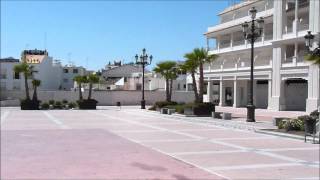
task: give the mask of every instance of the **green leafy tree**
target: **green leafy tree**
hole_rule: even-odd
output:
[[[87,80],[89,84],[89,89],[88,100],[91,99],[92,93],[92,88],[93,84],[99,83],[100,77],[96,74],[90,74],[87,76]]]
[[[207,50],[203,48],[196,48],[191,52],[186,54],[185,57],[186,58],[193,61],[194,65],[196,65],[199,70],[199,89],[198,102],[202,103],[203,102],[204,86],[204,82],[203,65],[206,63],[210,63],[216,60],[218,56],[213,54],[209,55]]]
[[[195,59],[191,53],[186,53],[185,56],[186,60],[184,64],[180,65],[180,69],[187,72],[191,74],[193,90],[195,98],[195,102],[200,102],[199,97],[196,81],[196,77],[195,77],[198,65]]]
[[[33,100],[37,101],[38,100],[37,93],[37,88],[40,86],[41,82],[40,80],[34,79],[33,78],[32,83],[34,89],[33,96]]]
[[[320,65],[320,56],[315,54],[308,54],[305,58],[306,60],[318,65],[319,67]]]
[[[28,79],[32,77],[33,72],[36,72],[33,70],[33,66],[30,65],[25,62],[25,60],[23,60],[22,63],[15,65],[13,71],[14,69],[14,72],[18,73],[22,73],[24,77],[25,88],[26,98],[28,100],[30,100],[29,88],[28,83]]]
[[[165,61],[157,64],[157,65],[154,69],[155,72],[160,74],[165,78],[166,84],[166,101],[171,102],[172,94],[172,90],[173,80],[177,78],[176,62],[172,61]]]

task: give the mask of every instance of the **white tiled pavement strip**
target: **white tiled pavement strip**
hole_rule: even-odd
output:
[[[132,141],[190,164],[202,169],[229,179],[272,179],[276,178],[281,179],[319,179],[319,145],[315,144],[307,143],[297,140],[261,134],[257,134],[251,131],[239,130],[231,128],[213,125],[213,123],[197,122],[197,118],[187,118],[176,116],[175,117],[132,108],[122,108],[122,110],[107,107],[106,109],[93,111],[41,111],[48,122],[54,124],[56,128],[68,129],[81,128],[85,129],[92,128],[106,129],[116,134]],[[8,128],[12,119],[8,120],[9,111],[1,112],[1,128]],[[271,174],[265,174],[266,171]]]

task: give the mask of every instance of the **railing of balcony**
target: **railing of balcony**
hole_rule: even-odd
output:
[[[295,57],[293,56],[289,57],[286,57],[283,62],[284,63],[292,63]]]
[[[299,0],[298,2],[298,6],[299,8],[308,7],[309,5],[309,0]]]
[[[272,9],[274,6],[274,0],[268,0],[268,1],[266,5],[266,9],[269,10],[267,9]]]
[[[298,30],[301,31],[308,30],[309,28],[309,20],[308,19],[304,21],[303,20],[300,24],[299,22],[299,26]]]
[[[270,40],[274,39],[273,38],[273,35],[271,31],[271,34],[266,34],[264,35],[264,39],[265,41]]]
[[[239,39],[241,38],[237,39],[234,39],[233,42],[233,46],[237,46],[244,45],[245,44],[245,40],[243,39]]]
[[[226,40],[228,41],[220,41],[220,46],[218,47],[222,48],[225,48],[230,47],[230,40]]]

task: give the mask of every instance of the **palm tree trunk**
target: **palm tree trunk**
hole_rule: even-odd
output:
[[[83,98],[81,88],[82,90],[82,86],[80,82],[79,84],[79,100],[82,100]]]
[[[25,73],[24,75],[25,87],[26,95],[26,99],[29,100],[30,100],[29,90],[28,83],[28,79]]]
[[[168,101],[170,101],[170,97],[168,96],[170,96],[169,92],[170,94],[169,89],[169,79],[166,79],[166,101],[170,102]]]
[[[199,97],[197,89],[196,80],[195,76],[195,72],[191,72],[192,79],[193,89],[195,97],[195,102],[199,102]]]
[[[38,100],[37,95],[37,88],[38,87],[34,86],[33,99],[34,101]]]
[[[204,81],[203,68],[203,64],[204,63],[200,62],[199,67],[199,72],[200,76],[199,81],[199,102],[202,103],[203,103],[204,86]]]
[[[92,83],[89,83],[89,89],[88,100],[91,99],[92,93]]]
[[[172,89],[173,83],[173,79],[170,79],[170,86],[169,97],[169,101],[171,101],[172,97]]]

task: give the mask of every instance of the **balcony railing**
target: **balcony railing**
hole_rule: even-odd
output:
[[[299,8],[308,7],[309,5],[309,0],[301,0],[299,1],[298,2],[298,6]]]
[[[272,40],[273,38],[273,34],[265,34],[264,37],[265,42],[267,40]]]
[[[230,47],[230,41],[226,41],[224,42],[220,42],[220,46],[218,47],[222,48],[225,48]]]
[[[299,31],[301,31],[308,30],[309,28],[309,23],[307,22],[303,23],[300,23],[299,25],[299,29],[298,27]]]
[[[245,44],[245,40],[243,39],[238,39],[233,41],[233,46],[245,45],[243,44]]]

